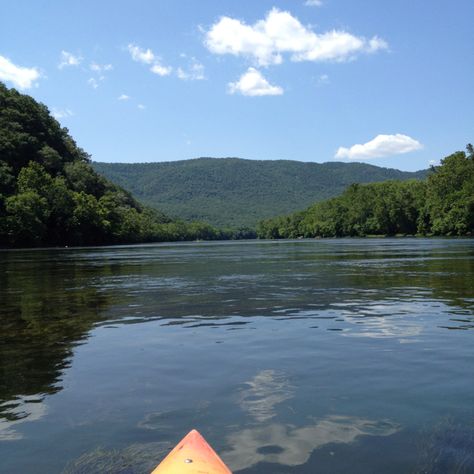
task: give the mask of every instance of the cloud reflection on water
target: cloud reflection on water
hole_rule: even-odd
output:
[[[283,373],[273,370],[262,370],[250,380],[245,382],[246,388],[241,391],[239,402],[240,408],[258,422],[265,422],[275,417],[275,406],[293,397],[293,390],[287,379]]]
[[[37,397],[18,396],[13,402],[8,402],[15,404],[4,414],[4,418],[0,418],[0,441],[15,441],[23,439],[25,437],[13,428],[16,425],[26,422],[38,421],[48,413],[48,409],[45,403],[40,400],[39,402]]]
[[[309,425],[297,428],[291,425],[275,423],[266,426],[244,429],[227,437],[227,443],[231,448],[221,454],[223,458],[233,471],[240,471],[261,462],[274,463],[289,466],[295,466],[305,464],[314,450],[330,443],[352,443],[358,436],[389,436],[400,430],[400,426],[388,420],[375,421],[367,419],[354,417],[333,415],[322,419]]]
[[[238,471],[252,466],[260,462],[274,463],[282,465],[294,466],[306,463],[314,450],[329,443],[351,443],[359,436],[389,436],[400,430],[400,426],[388,420],[373,420],[350,416],[330,415],[305,426],[298,427],[281,423],[265,423],[276,416],[275,406],[294,397],[294,390],[284,372],[271,369],[259,371],[251,380],[245,382],[246,387],[241,393],[238,403],[241,409],[249,415],[257,425],[233,433],[225,439],[229,449],[221,454],[233,471]]]

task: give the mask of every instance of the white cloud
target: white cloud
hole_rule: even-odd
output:
[[[63,50],[64,51],[61,51],[60,59],[60,63],[58,65],[59,70],[65,68],[63,67],[77,66],[81,63],[83,58],[79,56],[77,56],[69,52]]]
[[[387,50],[388,48],[388,43],[384,40],[383,39],[378,37],[379,36],[374,36],[368,41],[368,45],[367,52],[369,53],[373,53],[378,51],[379,50]]]
[[[96,73],[96,77],[92,77],[87,80],[88,84],[95,89],[99,88],[100,83],[106,79],[105,73],[111,71],[114,67],[110,64],[100,64],[93,62],[89,66],[90,70],[94,73]]]
[[[92,88],[96,89],[100,86],[99,85],[98,81],[94,78],[89,78],[87,82]]]
[[[102,65],[94,62],[90,64],[90,68],[91,70],[100,74],[101,74],[104,72],[111,71],[113,68],[114,67],[110,64],[104,64]]]
[[[401,134],[389,135],[384,135],[380,134],[372,140],[364,144],[356,144],[349,148],[340,147],[337,151],[335,158],[362,159],[369,159],[378,158],[415,151],[420,149],[424,146],[420,142],[406,135]]]
[[[134,44],[129,44],[127,48],[131,55],[133,60],[139,62],[146,64],[151,64],[155,61],[155,56],[151,49],[147,49],[145,50]]]
[[[52,112],[53,117],[57,119],[57,120],[74,116],[74,113],[69,109],[60,109],[54,108],[53,107]]]
[[[200,63],[193,57],[189,66],[185,69],[181,68],[181,67],[177,69],[177,75],[179,79],[186,80],[202,80],[206,79],[204,72],[204,65]]]
[[[17,66],[7,58],[0,55],[0,80],[11,82],[16,87],[20,89],[29,89],[35,85],[35,81],[40,78],[41,74],[37,68],[30,68]]]
[[[306,6],[315,6],[319,7],[323,5],[323,1],[321,0],[306,0],[304,4]]]
[[[335,30],[319,34],[306,27],[296,18],[288,12],[273,8],[264,19],[258,21],[252,25],[248,25],[240,20],[224,16],[206,32],[204,42],[207,48],[213,53],[221,55],[228,54],[251,58],[257,65],[264,66],[283,63],[283,54],[288,53],[292,61],[344,61],[352,59],[359,53],[371,53],[388,47],[387,43],[376,36],[370,39],[355,36],[345,31]]]
[[[134,61],[139,62],[143,64],[150,65],[150,71],[157,75],[164,76],[171,74],[173,68],[169,66],[163,66],[159,57],[156,56],[151,49],[143,49],[138,46],[133,44],[128,44],[127,48],[131,56]]]
[[[118,98],[118,100],[122,101],[126,101],[130,99],[130,97],[129,96],[125,94],[121,94]]]
[[[166,76],[172,73],[172,67],[166,66],[164,66],[158,63],[155,63],[150,69],[151,72],[160,76]]]
[[[138,109],[143,110],[147,107],[146,106],[142,104],[138,104]]]
[[[326,85],[330,83],[330,80],[328,75],[326,74],[322,74],[317,78],[316,83],[319,87],[320,86]]]
[[[280,86],[271,85],[259,71],[252,67],[251,67],[240,77],[239,81],[228,84],[228,89],[230,94],[239,93],[246,96],[282,95],[284,91]]]

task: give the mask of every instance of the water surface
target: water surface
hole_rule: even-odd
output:
[[[222,242],[0,252],[0,471],[7,473],[147,473],[189,429],[198,427],[233,470],[239,473],[423,473],[474,472],[474,241],[441,239],[342,239],[330,240]]]

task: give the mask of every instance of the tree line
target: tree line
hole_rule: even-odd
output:
[[[368,184],[352,184],[340,196],[314,204],[305,211],[261,221],[256,229],[259,238],[341,237],[347,236],[396,235],[474,236],[474,148],[470,143],[465,151],[458,151],[443,159],[439,166],[433,166],[426,180],[420,181],[391,181]]]

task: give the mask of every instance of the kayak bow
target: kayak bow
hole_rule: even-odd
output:
[[[193,430],[188,433],[158,466],[151,474],[232,474],[231,472],[212,448],[200,434],[197,430]]]

